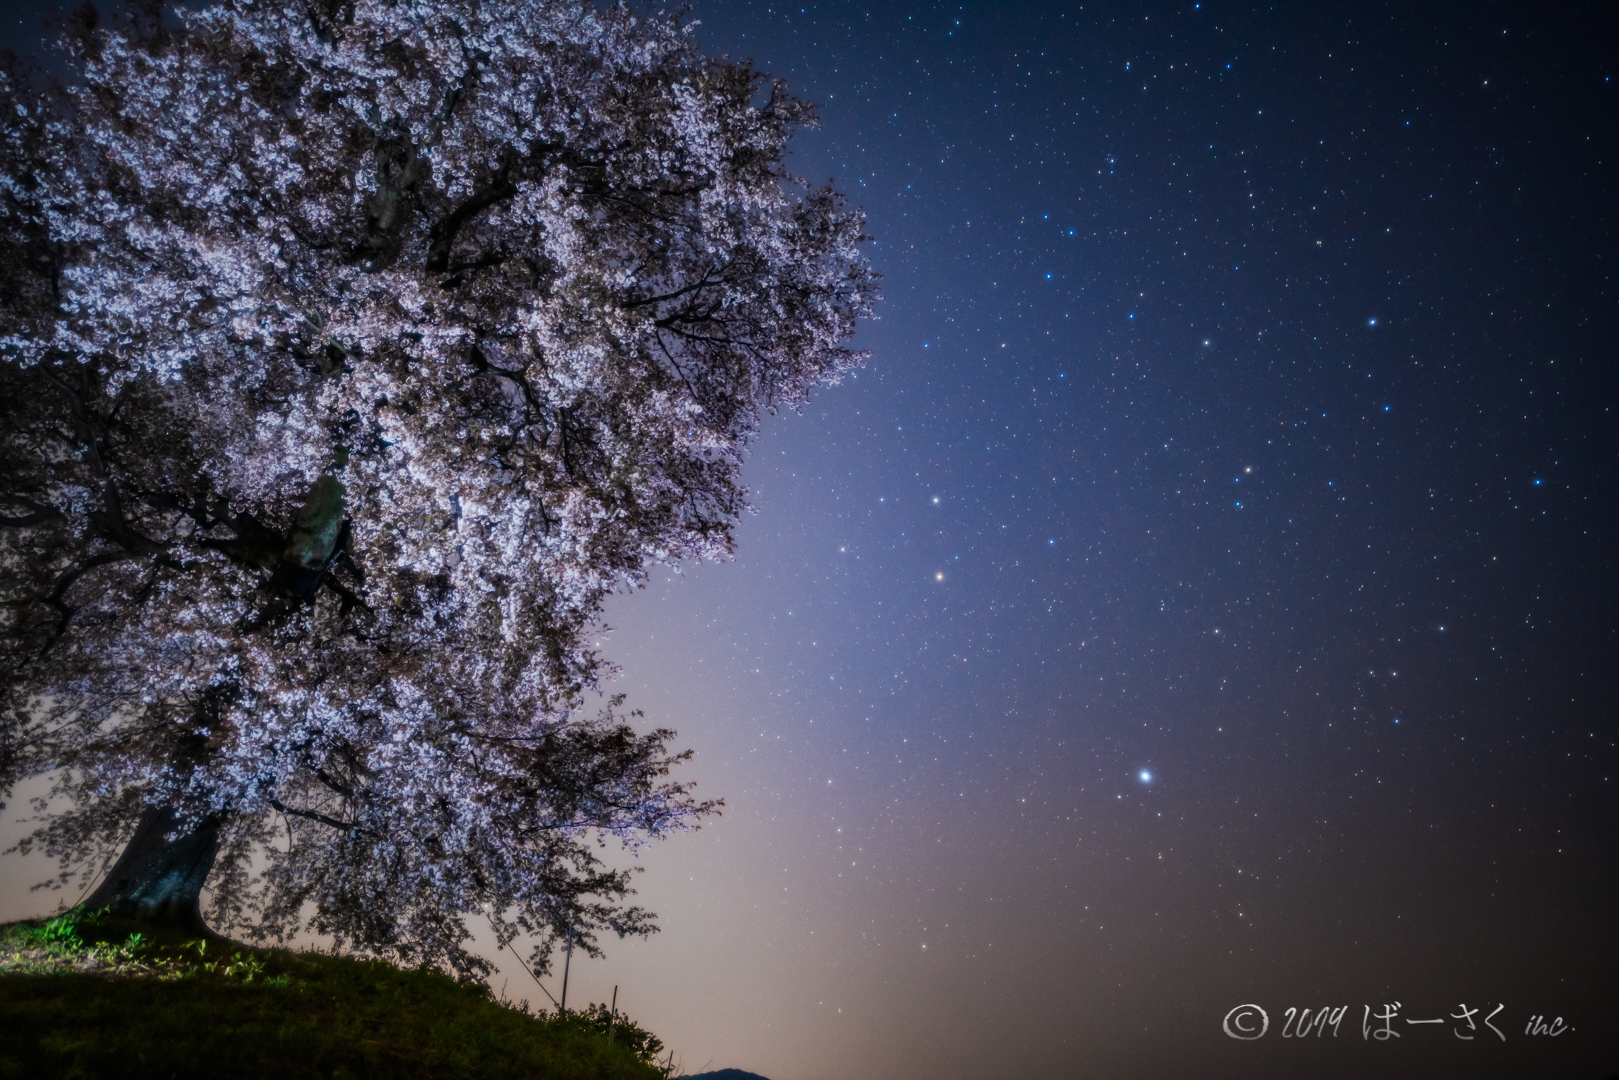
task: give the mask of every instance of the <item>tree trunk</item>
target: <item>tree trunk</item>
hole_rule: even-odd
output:
[[[90,909],[109,908],[113,913],[196,934],[210,934],[202,919],[199,894],[217,855],[220,818],[208,817],[192,831],[171,841],[166,836],[175,829],[176,815],[170,808],[145,810],[131,839],[107,876],[83,905]]]

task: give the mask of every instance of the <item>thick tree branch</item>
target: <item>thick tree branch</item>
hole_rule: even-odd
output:
[[[489,185],[475,192],[430,229],[430,246],[425,265],[429,272],[444,272],[450,269],[450,254],[457,234],[466,221],[483,210],[515,195],[518,186],[509,179],[514,162],[509,151]]]
[[[61,518],[61,512],[52,507],[37,503],[31,500],[16,496],[2,496],[0,501],[18,504],[31,508],[34,512],[21,517],[0,516],[0,526],[13,527],[26,527]]]

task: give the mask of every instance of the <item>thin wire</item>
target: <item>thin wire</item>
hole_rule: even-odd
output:
[[[557,1007],[560,1014],[561,1006],[553,995],[544,986],[528,966],[509,944],[502,940],[502,946],[511,952],[522,968]],[[499,931],[494,926],[492,919],[486,915],[486,919],[490,922],[491,928],[496,929],[497,941],[500,937]]]

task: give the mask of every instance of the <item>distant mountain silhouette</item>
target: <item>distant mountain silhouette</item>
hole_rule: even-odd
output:
[[[681,1080],[767,1080],[767,1078],[751,1072],[732,1068],[701,1073],[681,1078]]]

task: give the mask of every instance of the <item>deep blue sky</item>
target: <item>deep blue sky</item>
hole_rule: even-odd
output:
[[[740,561],[628,599],[614,611],[627,689],[701,748],[697,769],[734,809],[684,855],[707,912],[744,887],[704,940],[730,942],[708,997],[686,1022],[706,1030],[765,1023],[740,1063],[777,1077],[1363,1074],[1370,1070],[1595,1076],[1619,1068],[1619,1030],[1597,1018],[1613,1005],[1615,778],[1614,366],[1615,38],[1611,9],[1331,6],[711,4],[696,7],[707,49],[752,58],[822,107],[823,129],[800,140],[795,169],[846,189],[867,208],[885,294],[867,373],[771,428],[750,468],[761,513],[742,527]],[[1403,1001],[1407,1017],[1445,1016],[1485,1000],[1525,1015],[1512,1042],[1488,1048],[1421,1025],[1376,1061],[1360,1039],[1361,1005]],[[1226,1010],[1251,999],[1272,1008],[1348,1003],[1356,1018],[1335,1045],[1234,1044],[1219,1032]],[[1592,1017],[1557,1044],[1521,1036],[1530,1011]],[[858,1004],[842,1026],[820,1017],[831,996]],[[743,975],[749,945],[782,959]]]
[[[1618,28],[1613,6],[1452,5],[703,4],[692,9],[706,50],[754,60],[821,108],[823,127],[798,139],[792,167],[863,204],[886,299],[861,335],[871,366],[798,416],[772,421],[747,469],[758,510],[739,530],[739,557],[615,602],[608,648],[647,721],[679,728],[704,793],[727,796],[727,816],[649,857],[641,899],[664,916],[664,933],[574,969],[575,995],[619,1001],[696,1068],[738,1065],[780,1080],[1114,1076],[1605,1075],[1619,1069],[1616,813],[1615,299]],[[1450,1019],[1384,1044],[1361,1039],[1362,1005],[1421,1020],[1504,1003],[1508,1041],[1457,1039]],[[1281,1040],[1287,1006],[1349,1005],[1338,1039]],[[1221,1017],[1246,1001],[1271,1010],[1267,1039],[1239,1044],[1220,1033]],[[1531,1014],[1565,1015],[1577,1030],[1554,1041],[1521,1034]]]

